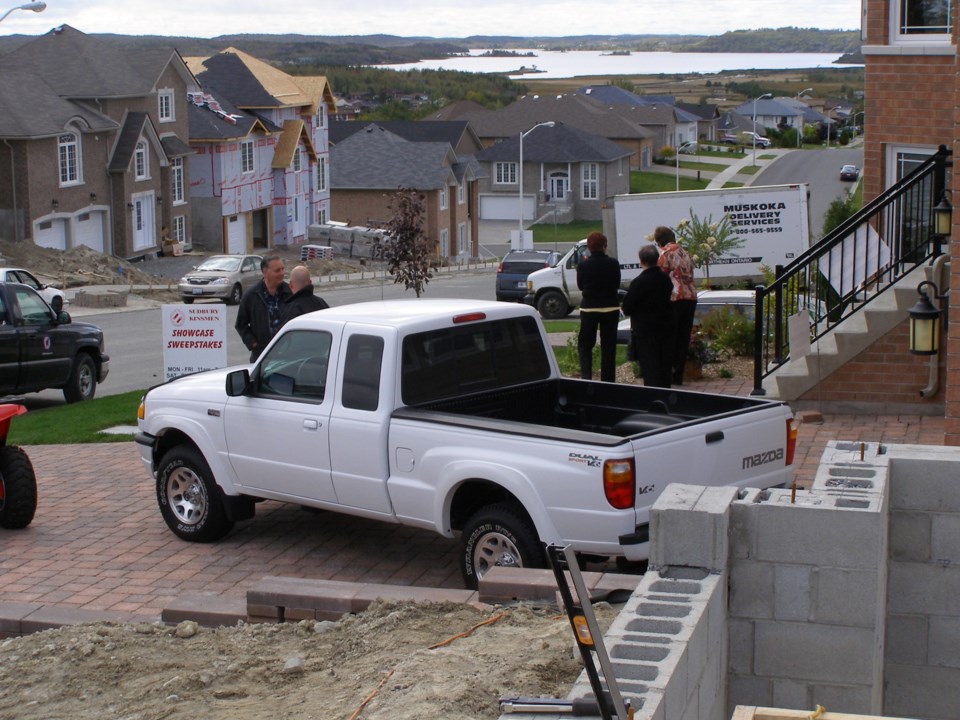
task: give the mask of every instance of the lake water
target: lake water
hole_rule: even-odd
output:
[[[420,69],[444,69],[483,73],[509,73],[522,67],[534,67],[545,72],[511,75],[513,79],[546,79],[585,76],[674,74],[713,74],[726,70],[762,69],[766,70],[826,67],[851,67],[847,65],[833,65],[840,55],[817,53],[700,53],[634,52],[629,55],[606,55],[599,51],[556,51],[532,50],[536,57],[478,57],[487,50],[474,48],[469,56],[409,63],[377,66],[397,70]],[[515,50],[522,53],[529,50]]]

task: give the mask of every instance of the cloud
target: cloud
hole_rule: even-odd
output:
[[[207,0],[201,4],[191,0],[106,0],[49,0],[47,11],[40,13],[13,12],[2,25],[3,33],[39,34],[64,23],[88,33],[150,34],[204,37],[240,33],[298,33],[310,35],[362,35],[383,33],[404,36],[461,37],[477,35],[557,36],[591,34],[719,34],[728,30],[786,26],[859,29],[861,5],[855,0],[826,0],[816,3],[769,4],[768,0],[739,0],[735,3],[721,3],[714,0],[689,0],[683,4],[672,0],[611,0],[602,4],[595,13],[585,13],[582,2],[527,0],[522,4],[498,0],[480,3],[461,0],[357,0],[347,3],[318,3],[314,0],[290,0],[266,5],[258,0]]]

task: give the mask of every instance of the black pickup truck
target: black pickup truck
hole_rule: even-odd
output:
[[[109,370],[109,356],[105,353],[103,331],[95,325],[72,321],[68,313],[50,307],[35,290],[19,283],[0,283],[0,397],[60,387],[68,403],[93,399],[98,382],[104,382]]]

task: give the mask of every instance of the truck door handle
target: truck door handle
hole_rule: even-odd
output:
[[[710,444],[724,440],[724,433],[721,431],[713,431],[715,432],[708,433],[705,437],[706,444]]]
[[[311,418],[307,418],[303,420],[303,425],[304,429],[309,430],[316,430],[320,427],[320,423],[316,420]]]

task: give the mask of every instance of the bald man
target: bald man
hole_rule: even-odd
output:
[[[284,322],[301,315],[318,310],[326,309],[330,306],[321,298],[315,295],[311,276],[308,268],[302,265],[298,265],[291,270],[288,284],[293,294],[286,302],[283,315]]]

